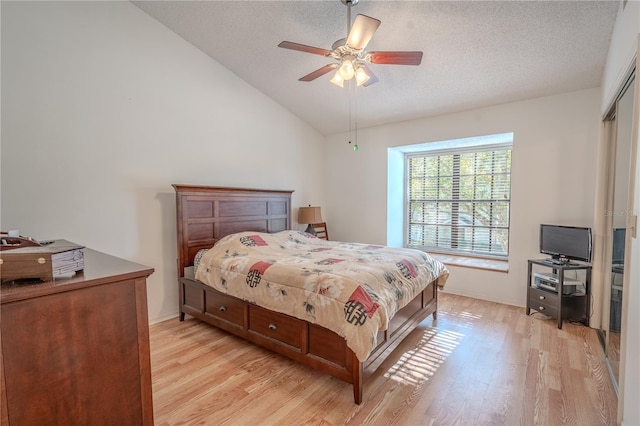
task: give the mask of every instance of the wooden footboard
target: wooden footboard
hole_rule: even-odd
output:
[[[194,279],[185,277],[185,268],[192,266],[198,250],[211,247],[218,240],[227,235],[241,231],[278,232],[291,228],[291,191],[263,190],[185,185],[173,185],[176,191],[178,275],[180,320],[187,314],[303,364],[352,384],[355,402],[361,404],[364,378],[373,372],[412,329],[431,313],[436,319],[437,305],[437,285],[432,283],[392,318],[388,330],[379,332],[377,337],[378,345],[365,362],[360,362],[342,337],[327,329],[287,315],[271,311],[220,292]]]

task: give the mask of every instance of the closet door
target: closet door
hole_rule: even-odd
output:
[[[635,86],[634,78],[631,78],[629,83],[617,102],[615,114],[616,136],[611,146],[612,152],[612,196],[611,207],[608,211],[609,236],[607,243],[607,253],[611,254],[607,261],[607,266],[610,270],[607,290],[609,302],[603,309],[605,316],[604,324],[608,324],[605,337],[605,349],[607,358],[616,387],[619,381],[620,363],[620,350],[622,315],[622,307],[625,294],[624,282],[625,266],[628,256],[625,252],[625,244],[627,231],[628,201],[629,193],[633,120],[633,113]]]

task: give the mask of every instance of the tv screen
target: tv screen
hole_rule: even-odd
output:
[[[569,260],[577,260],[587,262],[591,262],[592,243],[591,228],[542,224],[540,227],[540,253],[551,255],[553,259],[561,262],[565,262]]]

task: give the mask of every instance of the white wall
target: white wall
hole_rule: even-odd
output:
[[[21,233],[40,239],[61,238],[156,268],[148,283],[149,316],[151,321],[177,315],[175,197],[171,183],[197,184],[295,190],[292,205],[324,204],[322,156],[324,139],[319,133],[128,2],[2,2],[2,88],[1,229],[19,229]]]
[[[541,257],[538,250],[539,223],[593,226],[596,150],[599,133],[600,88],[587,90],[436,117],[359,130],[359,152],[350,151],[347,134],[333,135],[328,138],[326,161],[327,210],[333,239],[383,244],[387,242],[386,212],[387,148],[397,146],[491,134],[513,132],[512,171],[511,234],[508,273],[491,272],[451,266],[451,276],[445,291],[524,307],[526,299],[526,271],[528,258]]]

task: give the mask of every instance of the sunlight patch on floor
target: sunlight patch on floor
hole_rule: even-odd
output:
[[[439,330],[432,328],[424,331],[423,335],[420,340],[416,345],[415,349],[405,352],[400,358],[385,374],[386,377],[404,384],[416,386],[431,378],[443,362],[451,354],[464,338],[464,334],[448,330]]]
[[[482,318],[482,315],[481,315],[466,311],[462,311],[458,312],[446,312],[447,319],[454,320],[457,327],[470,328],[474,328],[474,323],[478,320]]]

